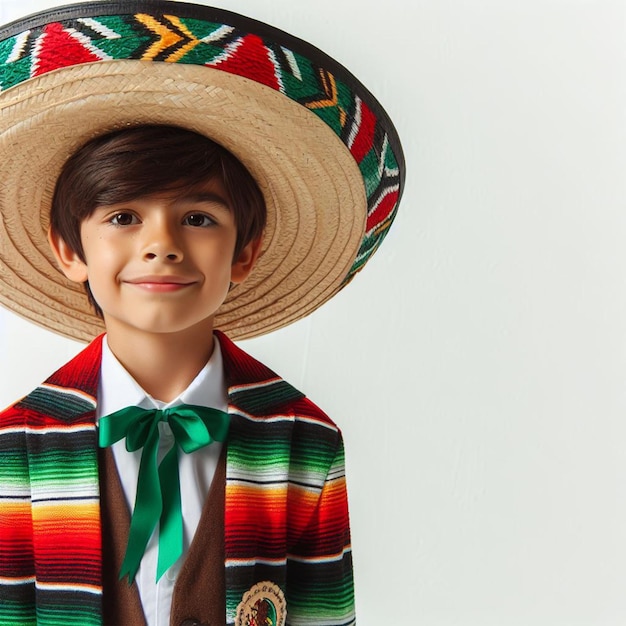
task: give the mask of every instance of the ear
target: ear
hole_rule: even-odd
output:
[[[251,272],[261,251],[262,236],[248,243],[241,251],[237,259],[234,260],[231,270],[231,282],[237,284],[243,282]]]
[[[87,266],[76,252],[70,248],[63,238],[49,228],[48,233],[48,240],[54,255],[61,270],[67,278],[74,282],[83,283],[88,280]]]

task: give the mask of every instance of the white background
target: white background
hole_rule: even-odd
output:
[[[429,626],[534,626],[621,625],[626,623],[626,124],[626,5],[620,0],[318,0],[311,2],[288,0],[215,0],[214,4],[272,23],[321,47],[355,73],[387,108],[402,137],[407,160],[407,184],[396,223],[379,252],[350,286],[311,317],[274,334],[241,344],[307,393],[339,423],[346,438],[359,625],[418,624]],[[7,404],[30,389],[81,348],[2,311],[0,317],[0,404]],[[0,0],[0,22],[54,4],[45,0]]]

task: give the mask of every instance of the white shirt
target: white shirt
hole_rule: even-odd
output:
[[[179,470],[184,533],[183,554],[179,560],[169,568],[157,583],[156,574],[158,551],[158,525],[147,546],[135,579],[137,584],[146,620],[148,626],[169,626],[169,622],[174,585],[184,558],[195,533],[210,486],[214,476],[222,446],[218,441],[189,454],[181,453],[179,457]],[[225,411],[228,404],[220,345],[215,336],[213,353],[209,361],[187,388],[175,399],[167,404],[154,399],[146,393],[124,368],[111,351],[105,338],[103,345],[102,363],[98,393],[97,418],[130,406],[161,409],[183,403],[211,407]],[[127,452],[123,438],[111,447],[129,509],[132,513],[136,494],[137,479],[142,450]],[[174,440],[169,425],[161,421],[160,427],[159,463],[169,450]]]

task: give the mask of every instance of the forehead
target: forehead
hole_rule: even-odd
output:
[[[137,202],[155,200],[163,200],[174,206],[181,205],[206,205],[221,206],[231,211],[231,200],[227,190],[221,179],[216,176],[197,183],[186,181],[179,181],[160,189],[155,187],[154,192],[140,193],[128,199],[113,203],[113,205],[129,202]]]

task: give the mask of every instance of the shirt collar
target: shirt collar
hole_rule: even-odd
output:
[[[147,394],[122,365],[109,348],[106,335],[102,344],[102,360],[98,392],[97,417],[109,414],[129,406],[139,406],[143,408],[164,408],[183,403],[215,408],[226,411],[228,404],[228,400],[224,378],[222,354],[218,338],[214,335],[214,348],[210,359],[186,389],[176,398],[168,403],[159,402]]]

